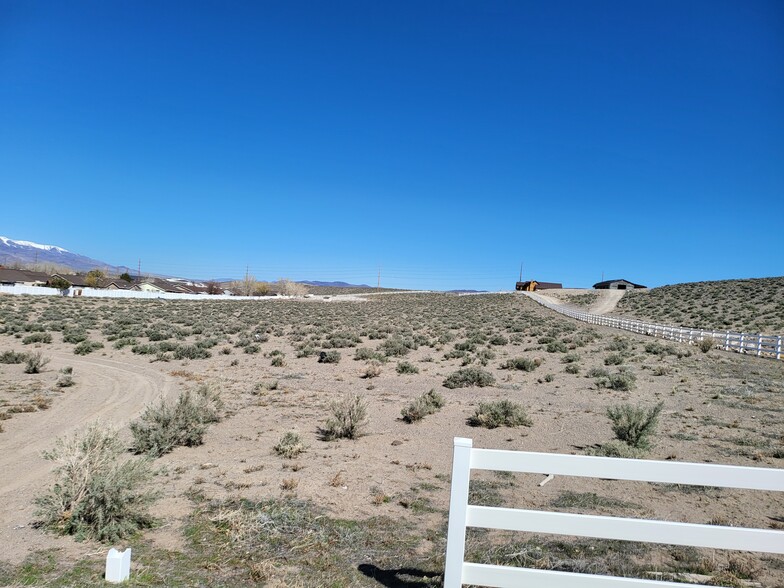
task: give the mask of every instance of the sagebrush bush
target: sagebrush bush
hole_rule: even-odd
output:
[[[27,336],[23,340],[23,344],[42,343],[52,343],[52,337],[50,333],[37,332]]]
[[[35,352],[37,353],[26,354],[26,356],[24,372],[28,374],[38,374],[51,360],[42,356],[41,352]]]
[[[472,426],[479,426],[491,429],[501,427],[532,426],[532,421],[528,416],[523,406],[507,399],[493,402],[481,403],[474,413],[468,420],[468,424]]]
[[[445,404],[445,400],[443,396],[432,388],[431,390],[419,396],[409,405],[402,410],[401,413],[403,420],[408,423],[412,423],[420,420],[426,416],[434,413],[441,409]]]
[[[211,357],[212,353],[206,349],[204,349],[195,345],[185,345],[176,347],[173,351],[174,353],[174,358],[178,360],[187,359],[195,360],[196,359],[206,359]]]
[[[344,438],[355,439],[361,436],[363,429],[367,422],[367,406],[362,396],[357,394],[346,396],[339,401],[333,402],[330,407],[332,415],[320,431],[322,438],[327,441]]]
[[[649,439],[654,433],[658,422],[658,418],[664,406],[664,402],[660,402],[651,408],[646,408],[639,406],[633,406],[629,404],[624,404],[608,408],[607,414],[612,422],[612,429],[617,439],[636,449],[647,449],[651,446]]]
[[[219,421],[222,403],[217,392],[212,391],[208,386],[202,385],[194,391],[189,390],[182,393],[174,403],[169,403],[163,398],[156,404],[148,405],[143,414],[136,420],[131,422],[130,427],[133,438],[132,449],[135,453],[143,453],[155,458],[169,452],[177,446],[195,446],[201,444],[208,425]]]
[[[402,361],[397,364],[396,368],[397,374],[415,374],[419,373],[419,368],[413,364],[406,361]]]
[[[357,360],[369,360],[386,361],[387,357],[383,354],[371,349],[367,348],[360,347],[356,349],[354,359]]]
[[[319,356],[318,363],[339,363],[341,358],[340,352],[334,349],[326,351],[320,351]]]
[[[552,353],[566,353],[568,350],[567,344],[562,341],[553,341],[548,343],[546,348],[547,352]]]
[[[57,464],[55,469],[56,481],[53,487],[35,499],[36,513],[42,525],[59,533],[106,542],[113,542],[127,537],[142,529],[152,526],[154,519],[148,514],[148,506],[157,498],[157,493],[150,489],[148,483],[153,474],[149,459],[124,459],[125,449],[115,430],[94,423],[89,428],[70,437],[57,439],[54,449],[44,453],[44,458]]]
[[[704,353],[707,353],[716,346],[716,342],[714,338],[710,337],[705,337],[697,343],[698,348]]]
[[[87,333],[83,330],[79,328],[66,328],[63,333],[63,341],[67,343],[71,343],[75,344],[87,340]]]
[[[75,345],[74,349],[74,353],[78,355],[86,355],[93,352],[93,351],[104,347],[103,343],[94,341],[85,340]]]
[[[16,352],[12,350],[8,350],[3,352],[0,356],[0,363],[5,364],[19,364],[25,362],[28,358],[29,354],[24,352]]]
[[[362,377],[369,379],[377,377],[382,373],[381,362],[374,360],[368,361],[364,371]]]
[[[298,456],[306,450],[307,446],[299,433],[294,431],[289,431],[284,434],[273,448],[276,453],[287,459],[292,459]]]
[[[510,359],[501,365],[501,369],[512,369],[531,372],[541,365],[541,360],[522,357],[518,357],[516,358]]]
[[[481,387],[492,386],[495,382],[494,376],[488,372],[479,368],[473,367],[470,367],[458,370],[447,377],[443,383],[443,386],[450,389],[474,386]]]

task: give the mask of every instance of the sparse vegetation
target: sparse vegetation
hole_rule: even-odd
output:
[[[149,405],[141,416],[129,425],[133,436],[132,450],[136,453],[157,457],[169,452],[177,446],[193,446],[201,444],[209,424],[220,421],[219,411],[222,405],[218,394],[203,384],[193,391],[184,391],[173,404],[161,399],[157,404]]]
[[[338,401],[333,402],[330,407],[332,415],[321,430],[321,435],[324,440],[329,441],[345,438],[350,439],[357,439],[362,433],[367,421],[367,405],[363,397],[359,395],[349,395]]]
[[[608,409],[607,414],[612,422],[612,429],[617,439],[636,449],[650,449],[650,438],[654,433],[658,422],[658,418],[665,404],[661,402],[650,408],[625,404],[612,407]]]
[[[626,315],[670,325],[715,330],[730,330],[739,332],[777,334],[784,332],[784,277],[687,283],[654,288],[648,291],[631,290],[627,292],[618,304],[618,310]]]
[[[326,363],[335,364],[340,362],[341,356],[340,352],[334,349],[332,350],[324,351],[320,352],[318,362],[321,363]]]
[[[418,397],[409,405],[401,411],[403,420],[408,423],[413,423],[418,421],[429,415],[434,413],[441,409],[445,404],[445,400],[442,395],[433,389]]]
[[[532,422],[525,410],[521,405],[506,399],[500,401],[481,403],[472,416],[468,420],[468,424],[472,426],[477,426],[492,429],[499,427],[531,426]]]
[[[294,431],[290,431],[285,433],[273,448],[276,453],[287,459],[292,459],[299,456],[301,454],[307,449],[307,446],[299,433]]]
[[[541,360],[522,357],[519,357],[510,359],[500,366],[502,369],[519,370],[529,372],[531,372],[541,365]]]
[[[37,515],[44,526],[59,533],[109,542],[125,538],[154,523],[147,509],[158,495],[147,486],[153,472],[147,459],[124,458],[125,449],[115,430],[95,424],[85,430],[70,437],[57,439],[54,448],[43,456],[56,464],[55,473],[57,481],[54,486],[36,498]]]
[[[50,358],[44,358],[41,352],[37,352],[26,355],[24,372],[28,374],[37,374],[50,362]]]
[[[445,380],[443,386],[450,389],[461,388],[473,386],[481,387],[492,386],[495,382],[494,376],[488,372],[479,368],[469,367],[457,371],[449,375]]]

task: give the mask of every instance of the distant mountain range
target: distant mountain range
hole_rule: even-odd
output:
[[[82,272],[97,268],[118,274],[129,270],[122,266],[113,266],[105,262],[74,253],[60,247],[52,245],[45,245],[29,241],[11,239],[0,235],[0,265],[9,266],[16,264],[35,264],[64,266],[78,272]]]
[[[41,244],[29,241],[11,239],[0,235],[0,266],[12,266],[17,264],[28,265],[34,264],[43,265],[55,265],[69,268],[76,272],[86,272],[92,269],[100,269],[111,274],[120,274],[131,270],[124,266],[114,266],[105,262],[71,252],[59,246]],[[363,284],[359,285],[338,281],[333,282],[321,281],[301,281],[302,284],[313,286],[324,286],[354,288],[370,288]],[[228,280],[199,280],[200,282],[215,281],[230,281]]]

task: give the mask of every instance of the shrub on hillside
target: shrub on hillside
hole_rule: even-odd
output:
[[[660,402],[651,408],[646,408],[639,406],[633,406],[629,404],[624,404],[608,408],[607,414],[612,422],[612,429],[617,439],[636,449],[647,449],[651,446],[649,439],[653,434],[657,425],[659,416],[663,408],[664,403]]]
[[[101,342],[85,340],[77,344],[74,348],[74,353],[78,355],[86,355],[93,352],[95,350],[103,348],[105,346]]]
[[[24,337],[23,342],[24,345],[35,343],[52,343],[52,336],[50,333],[40,332],[36,332]]]
[[[55,469],[56,481],[53,487],[35,499],[36,513],[42,525],[59,533],[108,542],[113,542],[132,535],[141,529],[152,526],[154,521],[148,512],[148,506],[158,497],[147,485],[153,473],[148,459],[123,459],[125,449],[115,430],[94,424],[89,428],[70,437],[57,439],[53,450],[44,453],[44,458],[57,464]]]
[[[328,351],[320,351],[318,362],[321,363],[339,363],[341,356],[340,352],[333,349]]]
[[[551,353],[555,353],[559,352],[562,353],[566,353],[568,350],[567,344],[562,341],[553,341],[548,343],[546,348],[547,352]]]
[[[357,394],[346,396],[339,401],[333,402],[330,408],[332,415],[320,431],[322,438],[327,441],[335,440],[343,438],[354,439],[360,437],[367,420],[367,406],[362,396]]]
[[[503,369],[511,369],[531,372],[541,365],[541,360],[521,357],[510,359],[500,366]]]
[[[418,397],[408,406],[401,411],[402,419],[409,424],[420,420],[426,416],[434,413],[441,409],[445,404],[445,400],[442,395],[433,389]]]
[[[704,353],[707,353],[717,345],[715,339],[712,337],[705,337],[697,343],[698,348]]]
[[[2,352],[0,355],[0,364],[19,364],[25,362],[28,358],[30,354],[23,352],[16,352],[12,350]]]
[[[290,431],[285,433],[273,448],[276,453],[287,459],[292,459],[298,456],[306,450],[307,446],[299,433],[294,431]]]
[[[66,328],[63,333],[63,341],[67,343],[71,343],[75,344],[87,340],[87,333],[83,329],[79,328]]]
[[[173,351],[174,358],[178,360],[187,359],[195,360],[196,359],[206,359],[211,357],[212,353],[206,349],[204,349],[195,345],[184,345],[176,347]],[[159,349],[164,350],[162,346]]]
[[[482,387],[491,386],[495,383],[495,379],[493,375],[486,371],[475,367],[468,367],[457,371],[449,375],[444,381],[443,386],[450,389],[467,387],[472,386]]]
[[[50,362],[50,358],[44,358],[40,352],[35,352],[37,353],[27,354],[26,356],[24,372],[28,374],[37,374]]]
[[[397,363],[396,370],[398,374],[415,374],[419,373],[419,369],[412,363],[405,361]]]
[[[480,403],[474,414],[468,420],[468,424],[472,426],[479,426],[492,429],[503,426],[505,427],[528,426],[532,426],[532,421],[527,415],[523,406],[506,399],[498,401],[485,403]]]
[[[217,392],[212,391],[207,385],[202,385],[194,391],[184,391],[173,404],[162,399],[156,404],[148,405],[143,414],[136,420],[130,423],[130,427],[133,438],[132,449],[135,453],[144,453],[152,457],[158,457],[169,452],[177,446],[195,446],[201,444],[208,425],[220,420],[220,411],[222,403]]]

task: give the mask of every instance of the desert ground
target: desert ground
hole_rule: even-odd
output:
[[[100,585],[107,544],[57,534],[38,525],[34,499],[57,481],[51,463],[40,456],[59,438],[98,420],[120,428],[121,438],[131,446],[129,426],[148,405],[203,385],[221,395],[221,421],[210,426],[201,445],[177,448],[153,461],[157,473],[151,484],[162,494],[151,510],[157,525],[117,544],[134,548],[132,585],[207,586],[439,586],[443,563],[453,437],[470,437],[476,447],[582,454],[611,454],[618,449],[606,410],[624,403],[647,408],[664,403],[651,446],[638,457],[781,468],[784,457],[784,362],[700,349],[579,323],[542,307],[521,294],[395,294],[249,302],[193,302],[0,297],[0,352],[39,353],[51,360],[38,373],[24,374],[23,363],[0,363],[0,585]],[[542,476],[485,474],[472,478],[472,502],[479,503],[772,529],[784,529],[784,498],[781,494],[557,477],[540,488]],[[470,531],[466,558],[484,562],[652,578],[696,574],[692,579],[734,585],[784,586],[784,559],[774,556],[546,536]],[[356,439],[323,440],[333,402],[358,394],[367,407],[367,423]],[[527,424],[489,428],[472,421],[481,404],[504,399],[520,404],[527,412]],[[401,411],[431,389],[443,396],[444,407],[411,424],[401,418]],[[618,301],[606,296],[567,292],[565,301],[605,313]],[[285,433],[298,432],[305,450],[289,460],[273,449]],[[69,366],[73,385],[60,386]]]

